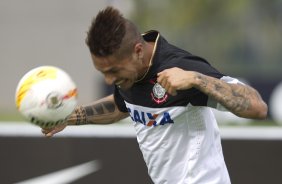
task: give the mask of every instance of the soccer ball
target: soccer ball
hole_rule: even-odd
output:
[[[71,114],[77,104],[77,89],[75,84],[70,76],[66,72],[61,69],[57,67],[51,66],[41,66],[31,70],[24,75],[19,82],[16,91],[15,99],[17,108],[22,115],[29,121],[34,124],[43,128],[48,128],[53,127],[59,124],[64,122],[67,116]]]

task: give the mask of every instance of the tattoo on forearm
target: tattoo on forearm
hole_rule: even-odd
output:
[[[80,125],[87,124],[95,123],[97,120],[101,120],[103,119],[105,121],[110,120],[112,116],[115,112],[116,110],[116,106],[110,101],[104,101],[99,103],[83,107],[81,106],[75,110],[76,120],[76,125]]]
[[[75,122],[76,125],[80,125],[88,123],[87,122],[86,117],[86,113],[85,109],[81,106],[77,106],[79,107],[76,107],[73,113],[68,117],[67,121],[70,122]]]
[[[246,86],[242,85],[238,85],[228,84],[222,81],[219,81],[210,77],[206,77],[200,74],[199,74],[198,78],[201,80],[199,87],[201,91],[202,91],[219,102],[224,106],[231,111],[235,113],[239,113],[246,110],[251,107],[250,106],[251,104],[249,99],[254,97],[252,89]]]
[[[198,79],[200,79],[200,83],[201,81],[200,86],[203,88],[207,88],[208,82],[200,73],[198,76],[197,74]]]
[[[230,87],[232,95],[227,99],[226,99],[225,103],[222,104],[226,106],[227,106],[232,110],[235,112],[239,112],[247,110],[250,106],[250,100],[248,97],[248,96],[251,97],[250,95],[251,95],[249,91],[247,90],[245,86],[239,85],[239,86],[237,85],[236,87],[231,84]],[[228,94],[228,91],[225,92]]]
[[[85,107],[86,113],[87,116],[102,115],[100,114],[113,113],[115,111],[115,107],[113,103],[112,102],[104,101],[106,102],[102,102],[98,104],[96,104],[92,106],[87,106]]]
[[[216,91],[220,91],[223,87],[219,84],[216,83],[215,86],[214,86]]]

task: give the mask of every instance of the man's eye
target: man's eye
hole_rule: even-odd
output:
[[[118,73],[119,70],[115,69],[110,70],[103,73],[105,74],[114,74]]]
[[[113,70],[111,70],[110,73],[117,73],[119,71],[115,69]]]

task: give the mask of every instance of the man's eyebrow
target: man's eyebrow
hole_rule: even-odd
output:
[[[103,73],[112,72],[116,71],[118,69],[115,67],[111,67],[113,68],[108,68],[102,71]]]

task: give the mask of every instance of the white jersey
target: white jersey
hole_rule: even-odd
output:
[[[227,77],[216,70],[204,59],[193,55],[174,46],[169,44],[158,32],[153,31],[144,35],[144,39],[148,41],[155,41],[156,45],[153,62],[148,73],[144,79],[133,85],[131,89],[124,91],[116,87],[114,92],[115,101],[120,111],[129,112],[136,130],[138,142],[148,169],[149,174],[155,184],[230,184],[229,175],[224,160],[219,132],[216,120],[210,108],[211,104],[218,105],[209,100],[208,96],[193,88],[186,90],[178,91],[176,96],[172,96],[167,93],[164,88],[157,83],[157,73],[171,67],[178,67],[185,70],[196,71],[232,83],[238,82],[238,80]]]
[[[226,184],[230,183],[229,177],[222,153],[221,142],[217,124],[211,109],[207,107],[197,107],[190,105],[186,107],[181,107],[152,109],[127,103],[126,106],[131,110],[130,114],[134,121],[134,125],[137,133],[137,139],[145,161],[148,168],[148,172],[155,184]],[[156,126],[151,126],[149,127],[135,120],[134,117],[142,116],[143,111],[145,114],[149,112],[153,114],[158,115],[155,120]],[[169,123],[164,126],[158,126],[162,120],[162,118],[169,118],[173,119],[174,123]],[[148,116],[144,118],[146,122],[150,122]],[[163,114],[167,112],[167,116]]]

